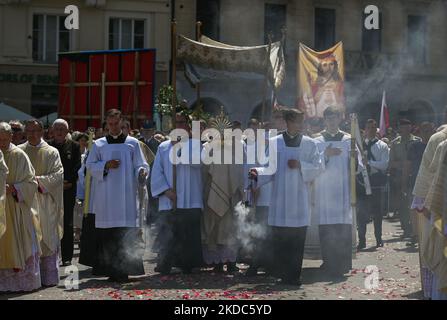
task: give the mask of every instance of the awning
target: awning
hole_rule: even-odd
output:
[[[2,103],[0,103],[0,121],[5,121],[7,122],[13,120],[25,121],[33,118],[32,116],[6,104]]]
[[[283,52],[281,42],[272,42],[270,56],[267,60],[268,49],[269,45],[246,47],[229,45],[215,41],[203,35],[200,42],[192,40],[181,35],[178,35],[178,59],[184,62],[186,66],[186,73],[189,80],[194,84],[199,82],[204,79],[214,79],[221,78],[225,79],[232,78],[262,79],[267,74],[270,83],[276,88],[280,87],[285,76],[285,65]],[[266,68],[266,61],[268,64]]]

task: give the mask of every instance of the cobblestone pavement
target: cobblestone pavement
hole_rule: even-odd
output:
[[[359,253],[353,261],[353,270],[343,278],[332,279],[324,275],[319,268],[321,261],[304,259],[301,288],[277,284],[276,280],[261,273],[255,277],[247,277],[243,274],[248,265],[240,264],[241,272],[235,275],[212,273],[211,269],[203,269],[190,275],[183,275],[174,271],[172,275],[164,276],[154,272],[154,255],[148,252],[145,262],[146,276],[131,278],[131,282],[122,285],[109,282],[104,278],[96,278],[91,275],[91,269],[75,263],[79,271],[79,289],[69,290],[63,285],[67,277],[65,267],[60,270],[61,281],[57,287],[45,288],[32,293],[20,294],[0,294],[0,299],[28,299],[37,300],[41,299],[88,300],[108,299],[116,300],[139,299],[143,300],[154,299],[228,299],[232,300],[249,299],[334,299],[338,300],[355,299],[423,299],[420,285],[419,260],[418,249],[400,238],[401,232],[398,220],[384,220],[383,231],[384,247],[378,249],[372,247],[375,243],[372,224],[368,225],[367,249]],[[373,280],[375,276],[367,270],[378,270],[377,283]]]

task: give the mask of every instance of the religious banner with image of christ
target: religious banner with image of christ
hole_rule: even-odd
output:
[[[304,112],[307,118],[322,118],[325,109],[330,106],[335,107],[345,113],[344,84],[344,69],[343,46],[341,41],[331,48],[324,51],[318,52],[313,50],[301,43],[299,46],[297,76],[298,80],[298,106],[300,110]]]

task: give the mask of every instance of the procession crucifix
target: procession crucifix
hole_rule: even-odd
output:
[[[84,199],[83,214],[85,218],[89,214],[90,202],[91,182],[91,174],[90,170],[87,170],[85,178],[85,192]],[[88,129],[88,152],[90,152],[92,148],[93,144],[95,129],[96,128],[90,127]]]
[[[269,79],[270,62],[270,58],[272,46],[272,37],[273,37],[272,33],[269,33],[268,36],[269,41],[267,51],[265,62],[265,74],[263,92],[262,108],[261,115],[261,123],[264,123],[265,119],[266,98]]]
[[[202,110],[201,99],[201,85],[199,81],[196,86],[197,104],[196,102],[197,111],[198,109],[200,114]],[[199,42],[201,42],[202,33],[201,30],[202,22],[198,21],[197,20],[196,27],[196,40]]]
[[[357,134],[356,130],[358,126],[357,121],[357,117],[354,113],[350,115],[351,126],[351,135],[350,158],[350,177],[351,199],[351,204],[353,224],[355,227],[356,223],[355,221],[356,219],[357,202],[356,185],[357,150],[356,143],[356,134]],[[353,234],[353,243],[356,243],[356,232],[354,227]],[[352,253],[355,254],[355,251]]]

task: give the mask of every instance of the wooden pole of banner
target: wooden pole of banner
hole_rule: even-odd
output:
[[[175,21],[176,13],[176,0],[171,0],[171,23]],[[169,84],[172,85],[173,67],[172,46],[171,49],[170,65],[169,80]],[[172,43],[172,29],[171,31],[171,45]],[[172,23],[171,25],[171,30],[172,28]]]
[[[263,92],[262,108],[261,117],[261,123],[264,123],[265,119],[265,114],[266,98],[268,86],[268,77],[269,69],[270,59],[272,44],[272,34],[270,33],[269,32],[268,37],[269,41],[266,59],[265,60],[265,74]]]
[[[107,74],[107,55],[104,55],[103,64],[103,71],[101,75],[101,116],[100,123],[101,127],[102,125],[105,120],[105,114],[106,94],[106,88],[107,84],[106,80]]]
[[[171,68],[172,76],[172,80],[171,84],[173,88],[172,105],[173,103],[173,114],[175,114],[176,98],[176,78],[177,48],[177,39],[176,26],[176,22],[174,19],[171,24],[171,31],[172,35],[171,37],[172,43],[171,41],[172,59],[172,70]]]
[[[301,47],[301,43],[299,43],[298,47],[298,51],[296,57],[296,93],[295,102],[299,109],[300,93],[300,68],[300,57]],[[303,111],[305,110],[300,110]]]
[[[177,39],[176,22],[174,18],[171,24],[171,34],[172,66],[172,85],[173,89],[172,102],[172,129],[175,129],[176,125],[176,112],[177,98],[176,94],[177,89],[176,82],[177,46]],[[176,160],[176,155],[173,155],[172,160],[173,158],[173,190],[176,195],[177,183]],[[173,204],[173,210],[177,210],[177,202],[175,197]]]
[[[356,174],[355,176],[356,168],[356,130],[355,119],[356,115],[351,113],[350,117],[351,123],[351,138],[350,165],[351,173],[350,177],[351,187],[351,205],[354,207],[356,203],[356,192],[355,194],[356,188]]]
[[[201,98],[201,84],[199,81],[196,86],[197,102],[197,106],[200,113],[202,111]],[[202,35],[201,30],[202,22],[198,21],[197,20],[196,27],[196,40],[200,42],[201,42],[201,39]]]
[[[84,202],[83,211],[84,216],[87,217],[87,216],[89,212],[90,202],[91,182],[91,174],[90,170],[87,170],[85,178]],[[90,127],[88,129],[88,151],[91,151],[93,145],[94,133],[95,132],[94,128]]]
[[[92,89],[89,85],[88,89],[87,100],[87,114],[91,116],[92,115],[91,104],[91,89]],[[92,56],[90,54],[88,62],[88,82],[91,82],[91,73],[92,75],[91,64],[92,66],[91,60]],[[91,118],[87,120],[87,126],[88,128],[92,126],[92,120]]]
[[[102,127],[102,124],[105,119],[105,98],[106,100],[105,92],[105,79],[106,77],[104,72],[102,72],[101,75],[101,124],[100,124]]]
[[[70,127],[73,128],[74,124],[74,118],[75,98],[75,86],[74,84],[75,80],[76,66],[74,61],[70,61],[70,81],[69,85],[70,97],[70,118],[69,116]]]
[[[134,73],[133,94],[134,92],[133,98],[134,102],[132,118],[134,127],[137,128],[137,113],[139,113],[139,103],[138,94],[139,88],[138,83],[139,79],[140,59],[139,51],[135,53],[134,68]]]
[[[351,126],[351,139],[350,162],[350,173],[351,195],[351,199],[352,217],[353,221],[352,225],[353,229],[353,254],[355,254],[356,240],[356,207],[357,203],[356,184],[356,164],[357,160],[356,135],[356,126],[357,128],[356,119],[356,114],[350,114]]]

